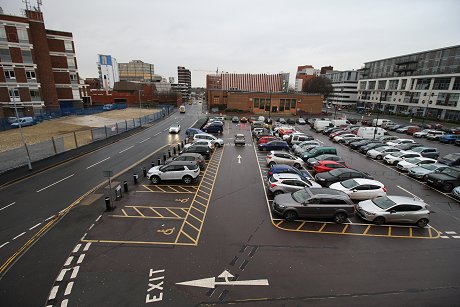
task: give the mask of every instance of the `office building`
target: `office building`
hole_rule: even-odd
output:
[[[312,65],[304,65],[302,66],[298,66],[296,75],[295,84],[295,91],[300,92],[302,91],[303,87],[306,83],[307,82],[316,76],[320,75],[320,71],[316,70]]]
[[[187,88],[186,94],[186,98],[189,98],[191,93],[191,71],[182,66],[178,66],[178,84],[185,84]]]
[[[354,70],[347,71],[330,71],[325,73],[324,77],[330,80],[333,88],[333,92],[327,97],[326,101],[328,105],[333,105],[338,108],[345,107],[353,107],[357,104],[358,88],[358,82],[361,76],[359,72]]]
[[[19,116],[32,116],[44,109],[57,109],[71,107],[82,107],[78,71],[75,50],[72,33],[62,31],[46,29],[42,12],[37,8],[24,10],[26,16],[20,16],[0,14],[0,117],[15,116],[15,108],[17,109]]]
[[[127,63],[118,63],[119,73],[119,77],[120,81],[129,81],[146,82],[150,82],[154,81],[157,77],[155,77],[154,70],[154,64],[145,63],[139,60],[134,60]],[[161,81],[161,76],[160,79]]]
[[[378,109],[384,112],[411,115],[433,119],[460,120],[460,45],[425,51],[378,60],[365,63],[361,71],[363,76],[358,85],[358,107],[368,109]]]
[[[207,75],[206,89],[216,89],[234,91],[277,92],[287,92],[289,81],[289,73],[269,74],[244,74],[225,73],[221,74],[211,74]]]
[[[99,79],[103,89],[113,89],[115,82],[120,81],[119,75],[118,64],[115,58],[110,55],[104,55],[98,54],[98,60],[97,64]]]

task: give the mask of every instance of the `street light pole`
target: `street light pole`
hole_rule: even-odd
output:
[[[141,107],[141,90],[140,88],[138,92],[139,98],[139,106],[140,118],[142,116]]]
[[[430,104],[431,94],[431,89],[429,89],[428,99],[426,103],[426,105],[424,111],[422,115],[422,120],[421,127],[423,128],[424,123],[426,116],[426,112],[427,110],[429,102]],[[430,84],[431,86],[431,81]]]
[[[380,112],[380,107],[382,99],[382,91],[380,91],[380,93],[379,102],[377,106],[378,108],[377,116],[375,126],[374,128],[373,139],[375,139],[377,129],[378,125],[379,116]]]
[[[15,112],[16,117],[18,124],[19,129],[22,143],[23,143],[26,150],[28,166],[29,170],[32,170],[30,154],[27,146],[24,139],[22,128],[19,118],[18,112],[17,110],[15,97],[13,97],[13,101]]]

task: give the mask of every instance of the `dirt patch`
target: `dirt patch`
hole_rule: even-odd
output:
[[[130,120],[152,114],[158,112],[158,109],[144,109],[128,108],[123,110],[116,110],[100,113],[96,115],[75,116],[71,116],[45,121],[36,125],[22,128],[26,145],[34,144],[49,140],[52,138],[63,137],[66,143],[71,143],[75,144],[75,140],[74,131],[76,135],[78,147],[91,141],[91,128],[102,127],[126,120]],[[0,152],[6,151],[23,146],[19,129],[13,129],[0,132]]]

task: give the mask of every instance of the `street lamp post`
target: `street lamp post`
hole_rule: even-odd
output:
[[[377,105],[378,108],[377,113],[376,121],[374,129],[373,138],[374,140],[376,135],[378,123],[380,111],[380,109],[382,98],[382,91],[380,91],[379,103]]]
[[[424,109],[424,112],[422,114],[422,121],[421,126],[423,129],[424,122],[426,117],[426,113],[428,106],[429,102],[430,104],[431,95],[431,91],[430,89],[428,96],[428,100],[426,101],[426,105]]]
[[[15,111],[16,119],[17,120],[21,138],[22,143],[23,143],[26,150],[28,166],[29,170],[31,170],[32,169],[30,155],[29,151],[24,139],[21,123],[20,122],[18,113],[16,103],[15,97],[13,97],[13,102]]]
[[[138,93],[139,97],[139,107],[140,117],[142,116],[141,107],[141,91],[143,90],[139,89]]]

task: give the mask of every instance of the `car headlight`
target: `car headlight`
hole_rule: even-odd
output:
[[[438,183],[441,183],[443,181],[439,179],[435,181]]]

